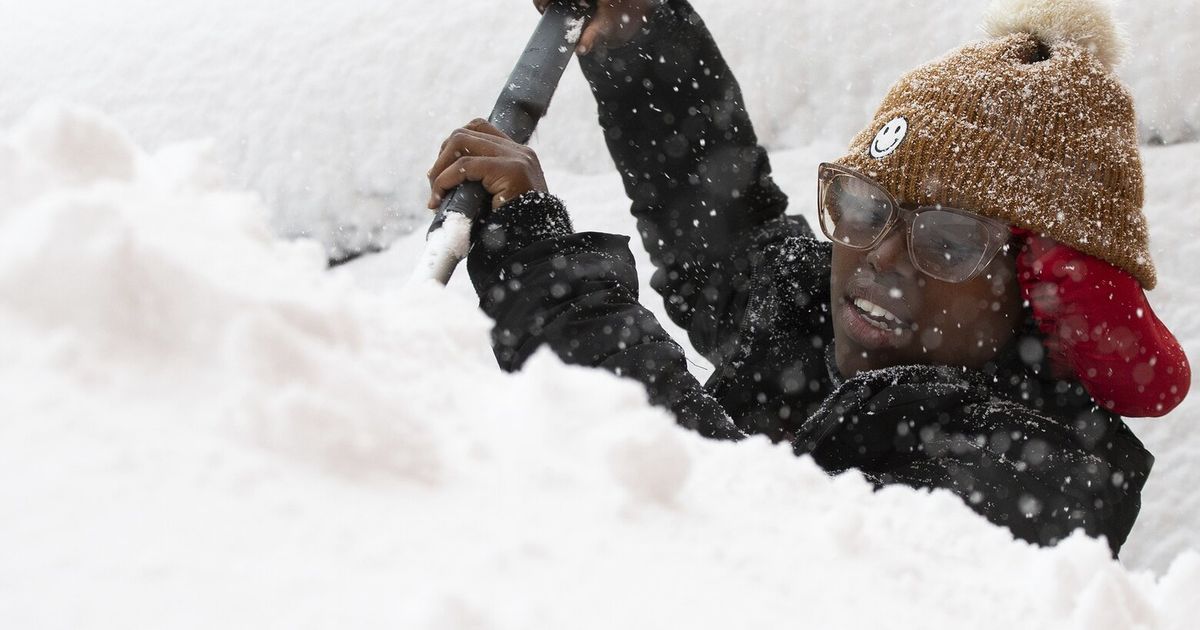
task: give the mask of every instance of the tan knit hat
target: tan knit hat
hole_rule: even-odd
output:
[[[836,162],[869,175],[903,201],[921,205],[942,204],[978,212],[1046,235],[1073,248],[1109,262],[1137,278],[1146,290],[1155,287],[1156,275],[1149,251],[1146,221],[1142,211],[1144,185],[1132,97],[1112,72],[1123,47],[1109,8],[1098,0],[1003,0],[992,5],[987,27],[992,38],[966,46],[906,74],[891,88],[870,125],[853,139],[848,155]]]

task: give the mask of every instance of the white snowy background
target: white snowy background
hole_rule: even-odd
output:
[[[488,109],[536,18],[527,0],[276,2],[114,0],[108,3],[0,1],[0,310],[0,626],[28,628],[139,627],[758,627],[795,623],[806,627],[1191,628],[1200,614],[1194,595],[1200,588],[1200,394],[1163,420],[1129,422],[1158,458],[1138,523],[1118,565],[1098,542],[1075,537],[1052,551],[1032,548],[978,518],[953,497],[895,488],[876,494],[853,474],[830,481],[812,465],[762,441],[731,445],[703,442],[646,405],[640,387],[540,355],[521,376],[499,375],[487,347],[486,327],[461,276],[445,291],[403,288],[426,219],[424,172],[446,132]],[[976,36],[984,2],[696,0],[741,81],[759,133],[797,212],[810,213],[816,163],[839,154],[898,74]],[[1200,73],[1200,9],[1197,4],[1149,0],[1119,6],[1134,45],[1122,74],[1135,93],[1141,118],[1152,246],[1162,280],[1150,299],[1194,359],[1200,356],[1200,290],[1190,281],[1200,234],[1200,99],[1191,83]],[[534,145],[581,228],[629,232],[624,199],[595,126],[591,96],[572,67]],[[324,256],[396,242],[389,251],[329,274]]]

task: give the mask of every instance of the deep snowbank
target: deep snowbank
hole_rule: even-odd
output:
[[[265,197],[277,232],[314,235],[335,250],[389,242],[412,227],[426,198],[422,176],[448,131],[487,111],[536,20],[529,0],[457,0],[448,11],[445,2],[425,0],[295,0],[287,2],[224,0],[111,0],[107,2],[0,0],[9,25],[0,47],[0,124],[9,125],[39,99],[57,97],[98,105],[150,147],[201,137],[215,138],[215,157],[234,185],[255,190]],[[978,26],[986,1],[926,2],[915,0],[757,0],[750,2],[695,0],[740,78],[761,137],[773,149],[795,148],[819,140],[846,145],[900,73],[983,34]],[[1118,9],[1134,41],[1123,75],[1135,92],[1145,135],[1174,143],[1200,133],[1200,102],[1192,85],[1200,72],[1200,2],[1124,1]],[[565,171],[595,173],[611,168],[594,121],[594,104],[577,70],[571,69],[537,142],[545,164]]]
[[[1035,628],[1191,628],[1199,612],[1200,554],[1185,553],[1159,578],[1122,569],[1099,542],[1076,537],[1049,551],[1028,547],[974,515],[953,496],[894,488],[875,494],[854,474],[831,480],[809,462],[761,441],[732,445],[703,441],[645,404],[641,388],[597,371],[566,368],[550,356],[538,355],[525,372],[511,377],[495,370],[485,342],[488,324],[461,295],[438,290],[364,291],[347,276],[326,274],[318,245],[276,240],[258,198],[221,187],[217,165],[203,146],[176,147],[148,156],[107,120],[85,109],[39,108],[0,141],[0,356],[0,503],[11,508],[0,522],[0,618],[10,627],[279,627],[528,628],[775,627],[788,622],[812,627]]]

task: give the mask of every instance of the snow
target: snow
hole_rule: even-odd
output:
[[[564,37],[566,42],[573,45],[578,43],[583,31],[586,20],[582,18],[578,18],[569,21],[567,25],[568,27]]]
[[[0,57],[18,61],[0,65],[0,125],[9,126],[37,102],[50,96],[100,107],[149,148],[197,138],[214,138],[217,159],[232,185],[257,191],[267,200],[273,228],[286,235],[314,235],[335,255],[388,243],[424,223],[425,173],[448,131],[489,111],[538,19],[528,0],[469,0],[452,12],[429,0],[296,0],[287,3],[228,0],[113,0],[106,2],[0,0],[0,7],[15,25],[0,40]],[[940,3],[911,0],[758,0],[751,2],[695,0],[743,85],[759,135],[773,149],[799,148],[821,140],[845,146],[869,119],[888,86],[905,71],[971,39],[980,38],[986,0]],[[1170,143],[1198,139],[1200,104],[1191,86],[1200,69],[1200,2],[1122,2],[1117,8],[1134,44],[1122,73],[1136,95],[1145,139]],[[595,105],[578,71],[570,69],[535,142],[545,163],[570,172],[601,173],[611,168],[595,120]]]
[[[459,262],[466,258],[470,248],[471,221],[463,214],[456,212],[447,212],[443,223],[440,228],[427,235],[426,244],[420,258],[414,267],[411,280],[415,282],[434,281],[444,284],[449,280]]]
[[[121,1],[93,7],[52,0],[11,7],[27,20],[0,42],[5,58],[31,60],[0,67],[0,307],[0,502],[0,620],[19,628],[230,627],[486,628],[737,627],[1108,628],[1191,628],[1200,612],[1200,464],[1197,396],[1163,420],[1130,422],[1157,458],[1138,523],[1117,564],[1102,543],[1077,536],[1048,551],[1017,542],[948,495],[893,488],[875,494],[854,472],[831,480],[807,460],[759,439],[730,445],[701,440],[646,403],[641,387],[602,372],[568,367],[542,353],[518,376],[498,372],[465,272],[445,290],[405,283],[424,245],[424,209],[424,173],[443,135],[489,103],[536,16],[526,2],[482,2],[452,14],[423,1],[267,4]],[[816,163],[841,153],[891,79],[973,33],[981,3],[936,7],[898,0],[863,4],[764,0],[752,8],[697,0],[738,72],[793,208],[812,217]],[[1144,148],[1151,243],[1161,279],[1150,301],[1193,358],[1200,357],[1200,289],[1188,273],[1199,255],[1200,142]],[[1200,107],[1184,79],[1200,71],[1200,10],[1190,3],[1124,5],[1136,41],[1127,70],[1149,139],[1194,139]],[[591,119],[593,106],[576,70],[571,71],[537,142],[552,190],[564,197],[580,230],[632,231],[620,188]],[[396,246],[331,273],[324,268],[327,249],[376,241]],[[33,103],[57,94],[100,106],[106,113],[85,107]],[[879,24],[876,40],[829,28]],[[439,48],[447,32],[495,34],[494,38],[465,37]],[[769,18],[795,20],[793,29],[763,29]],[[850,55],[838,43],[849,34],[865,44]],[[310,233],[324,242],[279,239],[280,234]],[[429,99],[433,86],[454,98]]]
[[[111,121],[86,108],[44,105],[0,140],[0,354],[0,503],[20,507],[0,521],[0,617],[13,627],[357,627],[454,628],[765,627],[800,619],[813,627],[1058,628],[1188,628],[1199,612],[1200,552],[1171,553],[1159,577],[1112,562],[1103,543],[1076,535],[1051,551],[1031,547],[979,518],[952,495],[891,488],[876,494],[856,473],[830,479],[811,462],[759,438],[738,445],[708,441],[675,426],[667,414],[648,406],[640,386],[596,370],[566,367],[543,352],[518,376],[498,372],[488,349],[488,324],[457,282],[451,291],[408,285],[384,268],[420,248],[402,246],[357,268],[328,274],[319,245],[273,237],[261,198],[220,185],[211,146],[190,145],[147,154]],[[1168,526],[1145,517],[1140,531],[1186,540],[1189,515]],[[563,176],[575,193],[618,186],[614,176]],[[1161,159],[1200,161],[1191,145]],[[811,157],[784,154],[781,174]],[[581,223],[609,221],[581,206]],[[1185,438],[1188,423],[1163,423]],[[1193,466],[1167,458],[1160,467]],[[1182,285],[1180,267],[1166,281]]]

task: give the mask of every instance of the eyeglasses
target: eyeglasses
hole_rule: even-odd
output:
[[[822,231],[833,243],[856,250],[869,250],[878,246],[901,220],[906,224],[908,251],[915,268],[936,279],[952,283],[964,282],[978,275],[1007,244],[1010,238],[1009,226],[1003,222],[964,210],[942,206],[921,206],[914,209],[903,208],[887,190],[863,174],[836,164],[824,163],[819,168],[818,205]]]

